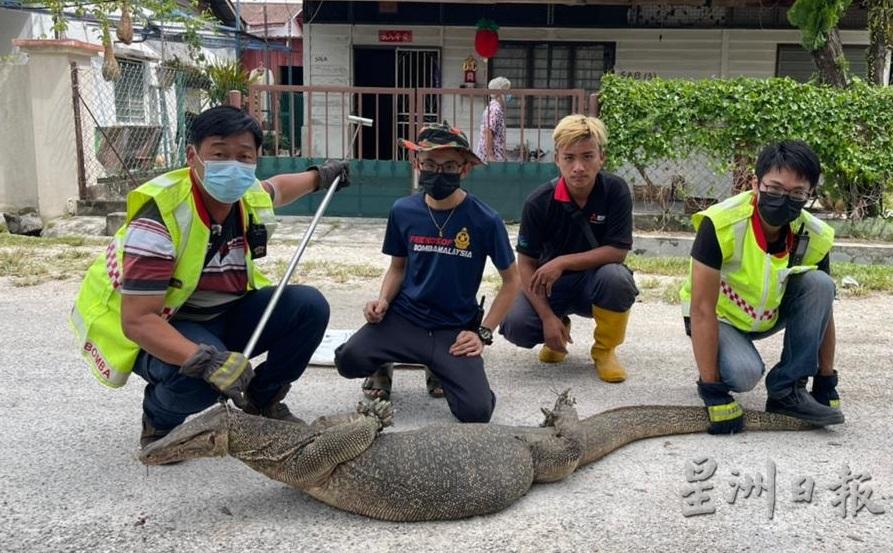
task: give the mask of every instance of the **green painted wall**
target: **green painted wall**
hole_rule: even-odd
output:
[[[411,168],[408,161],[351,160],[352,186],[336,193],[327,211],[330,216],[367,217],[386,217],[395,200],[411,192]],[[557,176],[557,167],[551,163],[494,163],[490,165],[476,167],[463,183],[463,187],[472,192],[497,211],[508,221],[516,221],[520,219],[522,205],[528,194],[539,185]],[[276,174],[303,171],[309,166],[324,161],[304,158],[278,157],[261,157],[258,163],[257,176],[262,179]],[[313,215],[323,195],[317,193],[277,210],[280,215]]]

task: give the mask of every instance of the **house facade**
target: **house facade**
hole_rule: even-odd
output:
[[[113,49],[121,76],[107,81],[102,74],[104,56],[97,22],[72,13],[64,33],[54,33],[51,16],[43,9],[8,1],[0,12],[0,105],[10,116],[4,137],[0,138],[0,205],[5,209],[36,209],[47,218],[75,211],[78,200],[118,197],[147,177],[182,163],[190,114],[199,113],[203,106],[202,85],[183,71],[167,71],[162,61],[181,60],[181,66],[195,65],[196,52],[186,46],[183,28],[173,24],[146,24],[142,18],[135,18],[134,39],[130,45],[115,41]],[[203,4],[217,19],[217,29],[209,28],[201,33],[198,53],[207,61],[235,59],[235,41],[231,31],[236,15],[229,2],[214,1]],[[174,74],[183,76],[176,83]]]
[[[464,64],[471,56],[477,64],[476,88],[483,88],[491,77],[506,76],[517,89],[581,89],[587,94],[598,91],[601,75],[610,71],[635,78],[668,78],[701,79],[745,77],[761,78],[788,76],[806,82],[815,70],[810,54],[800,46],[800,33],[785,20],[790,2],[705,2],[699,7],[690,2],[658,4],[650,2],[610,5],[607,1],[568,6],[563,3],[455,2],[307,2],[304,6],[304,82],[311,85],[408,88],[423,87],[455,89],[466,86]],[[866,74],[864,51],[869,42],[865,11],[853,7],[840,24],[842,41],[854,74]],[[499,25],[499,53],[485,61],[475,51],[476,22],[484,17]],[[475,135],[481,114],[469,107],[445,114],[460,123],[470,135]],[[519,141],[520,106],[509,103],[509,143]],[[554,119],[554,111],[569,105],[544,106],[548,120]],[[551,142],[544,134],[539,147],[551,152]],[[535,116],[526,114],[530,126],[536,126]],[[337,102],[328,111],[338,111]],[[483,108],[483,99],[475,107]]]
[[[591,95],[598,92],[602,76],[608,71],[638,79],[664,78],[707,79],[788,77],[807,82],[816,70],[811,56],[800,44],[801,32],[788,23],[786,15],[792,1],[627,2],[622,5],[605,0],[581,3],[480,1],[434,2],[328,1],[306,1],[303,6],[304,83],[313,89],[312,98],[304,91],[303,157],[349,157],[400,161],[407,155],[394,146],[398,138],[409,137],[423,122],[447,119],[465,132],[475,145],[479,142],[479,128],[488,102],[487,81],[496,76],[506,76],[513,84],[512,98],[507,104],[507,162],[479,171],[481,182],[497,180],[526,190],[544,178],[541,169],[528,178],[506,165],[529,165],[531,161],[552,162],[554,151],[550,132],[559,118],[569,113],[590,111]],[[650,166],[648,181],[668,186],[683,181],[692,196],[714,198],[729,194],[732,174],[712,172],[715,164],[694,154],[688,160]],[[869,43],[865,10],[854,6],[839,24],[845,54],[855,75],[866,75],[865,50]],[[475,50],[477,23],[484,18],[498,24],[499,50],[491,59],[483,59]],[[633,167],[622,166],[616,171],[632,185],[643,182],[643,175]],[[374,128],[357,129],[347,117],[355,114],[374,120]],[[518,205],[506,208],[515,214]]]

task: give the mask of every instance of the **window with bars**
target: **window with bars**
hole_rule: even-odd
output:
[[[511,80],[513,88],[558,89],[583,89],[591,93],[599,89],[602,75],[613,68],[615,47],[613,43],[575,43],[557,42],[549,43],[501,42],[498,54],[490,60],[490,77],[503,76]],[[572,106],[571,98],[544,97],[540,98],[528,98],[525,104],[524,127],[551,127],[563,116],[570,113]],[[518,128],[521,124],[521,103],[516,100],[507,105],[506,126]]]
[[[777,51],[776,76],[781,77],[787,76],[799,82],[808,82],[817,71],[812,54],[798,44],[778,44]],[[850,74],[858,76],[863,79],[867,79],[868,67],[865,55],[867,46],[861,45],[843,45],[844,56],[849,64]],[[893,84],[893,74],[891,74],[891,84]]]
[[[144,64],[138,61],[117,59],[122,76],[114,82],[114,90],[116,118],[118,123],[139,124],[145,123],[145,77]]]

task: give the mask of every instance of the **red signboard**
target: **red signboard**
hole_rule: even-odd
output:
[[[411,43],[413,40],[413,32],[409,30],[380,30],[378,33],[379,42],[388,43]]]

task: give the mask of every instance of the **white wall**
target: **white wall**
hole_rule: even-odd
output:
[[[3,123],[3,132],[0,132],[0,209],[36,208],[38,203],[36,184],[35,159],[33,132],[30,118],[31,110],[31,93],[28,75],[28,66],[23,64],[0,63],[0,119]]]
[[[0,8],[0,56],[8,56],[15,50],[11,40],[20,38],[24,39],[33,38],[53,38],[51,18],[47,15],[25,12],[18,10]]]
[[[616,72],[652,73],[665,78],[730,78],[739,76],[774,77],[777,44],[800,43],[800,32],[795,30],[628,29],[543,29],[507,27],[500,30],[500,41],[534,41],[611,42],[616,44]],[[473,47],[475,29],[468,27],[345,25],[310,24],[305,27],[305,82],[317,85],[350,85],[353,46],[381,46],[378,41],[378,30],[412,30],[413,42],[405,47],[434,47],[442,49],[443,87],[458,86],[462,81],[461,63],[469,55],[475,55]],[[869,44],[867,31],[843,31],[840,36],[845,44]],[[479,82],[484,68],[481,63]]]

